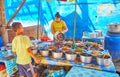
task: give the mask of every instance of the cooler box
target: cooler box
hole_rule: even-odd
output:
[[[109,51],[113,59],[120,59],[120,36],[105,36],[104,44],[104,48]]]

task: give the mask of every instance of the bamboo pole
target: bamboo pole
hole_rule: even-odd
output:
[[[40,0],[38,0],[38,19],[37,32],[37,39],[39,39],[39,35],[40,25]]]
[[[77,0],[75,0],[75,5],[74,18],[74,25],[73,38],[73,42],[72,46],[73,45],[72,47],[74,50],[75,46],[75,41],[76,29],[76,14],[77,4]]]

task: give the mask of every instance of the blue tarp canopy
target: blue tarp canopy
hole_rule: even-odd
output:
[[[33,25],[37,25],[38,23],[38,19],[40,16],[40,24],[44,29],[46,33],[49,37],[53,35],[51,34],[50,29],[51,23],[54,19],[54,16],[56,12],[60,12],[61,18],[61,19],[65,21],[67,25],[69,30],[68,31],[66,34],[67,39],[68,38],[72,38],[73,37],[74,19],[75,5],[75,1],[73,0],[71,3],[71,0],[67,0],[66,2],[63,2],[59,0],[41,0],[38,2],[39,0],[26,0],[25,4],[23,6],[19,12],[16,16],[13,21],[20,21],[25,26]],[[115,22],[120,22],[120,0],[77,0],[77,9],[76,14],[77,12],[76,23],[76,39],[80,39],[82,36],[82,34],[84,31],[93,32],[96,30],[103,30],[105,36],[105,34],[107,30],[106,25]],[[22,1],[23,0],[4,0],[5,5],[6,19],[7,22],[14,13],[17,8]],[[37,13],[41,12],[40,13],[40,14]],[[39,7],[37,6],[40,5]]]

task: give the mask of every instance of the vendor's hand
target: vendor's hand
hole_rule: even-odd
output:
[[[66,32],[62,31],[59,31],[59,32],[64,34]]]
[[[40,59],[36,57],[35,56],[34,60],[36,64],[40,64],[41,60],[42,59]]]

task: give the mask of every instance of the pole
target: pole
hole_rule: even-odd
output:
[[[73,45],[72,43],[73,46],[73,50],[75,47],[75,41],[76,29],[76,12],[77,4],[77,0],[75,0],[75,5],[74,18],[74,25],[73,38]]]
[[[40,22],[40,0],[38,0],[38,19],[37,32],[37,39],[39,39],[39,30],[40,24],[39,26]]]

